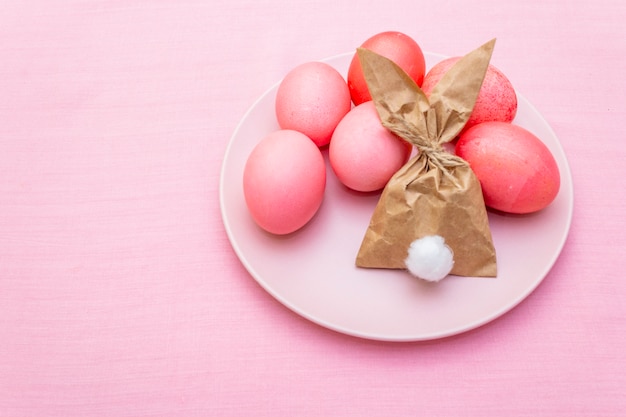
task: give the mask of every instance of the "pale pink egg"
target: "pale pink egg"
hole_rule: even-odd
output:
[[[305,134],[319,147],[328,145],[334,130],[338,123],[351,108],[351,97],[346,81],[340,73],[330,65],[320,62],[309,62],[300,65],[291,70],[281,82],[277,91],[275,106],[276,117],[281,128],[295,130]]]
[[[489,65],[472,113],[464,128],[465,130],[476,124],[488,121],[496,121],[511,122],[514,118],[516,114],[518,105],[516,93],[511,83],[508,79],[499,69],[492,65]],[[444,75],[461,57],[453,57],[441,61],[432,67],[425,76],[422,89],[428,97],[435,86]]]
[[[335,130],[329,146],[329,159],[332,169],[342,184],[354,190],[364,192],[375,191],[384,187],[389,180],[402,166],[407,161],[411,151],[411,145],[401,139],[383,126],[372,101],[367,101],[353,108],[341,121]]]
[[[517,125],[504,122],[484,122],[473,127],[462,133],[456,145],[456,154],[467,161],[481,183],[485,204],[494,209],[510,213],[529,213],[538,211],[549,205],[557,196],[560,186],[560,174],[556,161],[548,148],[539,138],[529,131]]]
[[[313,218],[323,201],[326,179],[325,162],[320,150],[308,137],[301,133],[291,130],[280,130],[271,133],[263,138],[255,147],[249,156],[244,168],[243,181],[244,197],[251,216],[260,227],[271,233],[281,235],[291,233],[301,228]]]

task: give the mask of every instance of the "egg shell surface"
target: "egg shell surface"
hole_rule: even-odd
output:
[[[307,62],[292,69],[282,80],[277,91],[275,106],[276,117],[281,128],[299,131],[307,136],[319,147],[328,145],[334,129],[342,118],[351,108],[351,102],[349,90],[346,82],[342,75],[334,68],[328,64],[321,62]]]
[[[544,143],[531,132],[517,125],[504,122],[485,122],[474,126],[461,134],[456,145],[456,154],[468,162],[481,184],[485,203],[488,207],[508,213],[524,214],[538,211],[548,206],[557,196],[560,186],[560,173],[554,157]]]
[[[354,190],[364,192],[376,191],[383,188],[389,180],[406,162],[410,155],[412,146],[394,134],[382,125],[373,101],[367,101],[355,107],[341,120],[332,137],[329,148],[329,161],[334,172],[342,184]]]
[[[475,125],[487,121],[493,121],[512,122],[517,112],[518,103],[516,93],[512,84],[508,78],[496,67],[490,64],[487,70],[472,113],[464,128],[466,130]],[[452,57],[441,61],[433,66],[428,72],[424,78],[422,89],[428,97],[435,86],[452,66],[462,58],[460,57]]]
[[[244,168],[243,187],[246,204],[253,219],[261,228],[271,233],[281,235],[292,233],[301,228],[311,220],[322,204],[326,181],[326,172],[324,159],[318,147],[304,134],[291,130],[278,130],[264,137],[255,147],[249,156]]]
[[[393,31],[387,31],[378,33],[365,40],[361,45],[361,47],[372,51],[391,60],[406,72],[409,77],[415,81],[418,86],[421,86],[424,79],[425,71],[426,67],[424,54],[419,45],[413,38],[401,32]],[[347,81],[352,100],[355,105],[371,100],[371,96],[362,69],[360,61],[356,53],[352,59],[348,71]]]

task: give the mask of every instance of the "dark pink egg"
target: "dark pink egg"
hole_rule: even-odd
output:
[[[462,133],[456,145],[456,154],[468,162],[481,184],[485,203],[488,207],[505,212],[522,214],[539,211],[549,205],[557,196],[560,186],[560,173],[556,162],[551,152],[539,138],[529,131],[517,125],[504,122],[485,122],[474,126]]]

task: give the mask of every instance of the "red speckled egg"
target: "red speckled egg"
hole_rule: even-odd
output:
[[[472,113],[464,128],[467,129],[479,123],[487,121],[494,121],[511,122],[514,118],[516,114],[518,105],[515,91],[511,83],[505,75],[493,65],[489,65]],[[428,97],[435,86],[443,76],[461,57],[453,57],[441,61],[432,67],[425,76],[422,89]]]
[[[320,150],[308,137],[299,132],[291,130],[280,130],[269,134],[258,143],[249,156],[244,168],[243,181],[244,197],[251,216],[260,227],[271,233],[282,235],[294,232],[309,222],[318,210],[323,200],[326,181],[325,162]]]
[[[340,181],[346,186],[354,190],[364,192],[374,191],[383,188],[392,176],[408,160],[412,147],[382,125],[373,101],[368,101],[353,108],[341,121],[334,132],[329,149],[329,161],[334,172]]]
[[[275,104],[276,117],[281,128],[295,130],[305,134],[319,147],[328,145],[335,127],[351,107],[350,93],[346,81],[338,71],[328,64],[320,62],[309,62],[300,65],[291,70],[280,83],[277,93]]]
[[[504,122],[485,122],[472,127],[461,134],[455,148],[456,154],[468,162],[481,184],[485,202],[488,207],[505,212],[521,214],[539,211],[547,206],[555,199],[560,187],[560,173],[554,157],[544,143],[531,132],[517,125]]]

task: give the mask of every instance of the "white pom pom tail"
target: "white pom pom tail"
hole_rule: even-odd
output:
[[[411,274],[419,278],[429,281],[435,282],[439,281],[448,275],[452,269],[454,263],[452,250],[445,243],[443,237],[436,235],[423,237],[412,242],[408,250],[408,256],[405,261],[406,267]]]

